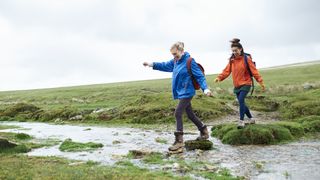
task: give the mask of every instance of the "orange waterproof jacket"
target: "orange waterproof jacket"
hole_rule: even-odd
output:
[[[226,67],[223,71],[218,77],[219,81],[222,81],[227,78],[230,74],[232,72],[233,83],[236,88],[240,87],[244,85],[252,85],[252,81],[249,73],[245,63],[244,61],[244,57],[242,56],[238,56],[238,57],[231,59],[227,66]],[[255,66],[250,56],[247,56],[247,61],[253,76],[259,84],[263,82],[263,80]]]

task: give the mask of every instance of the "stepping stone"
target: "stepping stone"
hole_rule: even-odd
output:
[[[211,141],[207,140],[187,140],[189,141],[185,141],[185,148],[188,150],[193,150],[197,149],[206,150],[211,150],[213,147],[213,143]]]
[[[0,149],[7,149],[12,148],[17,146],[18,145],[10,142],[6,139],[0,139]]]

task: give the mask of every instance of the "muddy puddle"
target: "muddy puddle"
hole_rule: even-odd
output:
[[[231,146],[222,144],[219,140],[211,137],[210,139],[214,144],[214,149],[209,151],[193,151],[185,152],[182,156],[185,160],[196,161],[202,161],[215,164],[218,164],[231,170],[232,174],[239,176],[244,176],[250,179],[291,179],[295,180],[306,179],[310,180],[315,179],[320,179],[320,141],[315,141],[299,142],[281,145],[263,146]],[[20,122],[0,122],[0,124],[19,126],[21,128],[0,130],[2,132],[13,132],[26,133],[40,139],[47,139],[47,138],[63,140],[70,138],[74,141],[81,142],[91,142],[102,143],[104,147],[96,150],[84,152],[60,152],[59,145],[55,146],[36,149],[28,153],[28,155],[37,156],[56,156],[79,160],[90,160],[102,163],[102,164],[111,165],[120,160],[122,155],[127,155],[130,150],[137,150],[144,149],[164,153],[166,153],[168,147],[173,141],[173,136],[172,132],[163,132],[130,128],[115,128],[88,126],[64,125],[57,125],[42,123]],[[184,140],[195,139],[197,136],[197,130],[184,136]],[[161,168],[161,166],[144,166],[154,169]],[[135,161],[141,166],[143,166],[142,162]],[[162,140],[162,143],[156,141],[157,138]],[[167,140],[167,144],[163,143]]]

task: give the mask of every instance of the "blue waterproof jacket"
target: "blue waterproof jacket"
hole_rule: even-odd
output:
[[[173,72],[172,75],[172,88],[173,98],[176,99],[192,98],[195,94],[195,89],[193,85],[192,80],[187,68],[187,61],[190,57],[190,54],[188,52],[184,52],[184,54],[181,58],[181,59],[176,61],[173,59],[169,61],[165,62],[154,62],[153,65],[153,69],[166,72]],[[206,80],[201,70],[197,64],[193,58],[191,65],[192,73],[195,78],[203,91],[208,88],[207,87]]]

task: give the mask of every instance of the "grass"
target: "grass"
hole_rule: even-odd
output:
[[[59,88],[32,90],[0,92],[1,103],[0,106],[0,120],[34,121],[64,123],[78,123],[137,127],[144,128],[158,129],[158,127],[167,128],[174,125],[174,112],[177,101],[172,100],[170,79],[163,79],[159,80],[154,80],[80,86]],[[278,69],[260,70],[267,88],[267,92],[261,92],[261,88],[257,86],[254,96],[249,96],[246,101],[250,108],[261,112],[276,112],[277,118],[283,121],[289,121],[296,122],[300,120],[298,119],[316,116],[320,116],[320,83],[319,76],[320,64],[314,64],[305,66],[287,67]],[[233,87],[231,77],[221,83],[213,83],[213,80],[216,75],[207,75],[207,81],[215,95],[211,98],[205,97],[199,90],[191,103],[196,114],[202,120],[206,122],[213,121],[218,117],[222,117],[235,112],[228,106],[235,103],[235,97],[232,92]],[[319,127],[319,122],[317,120],[302,123],[305,132],[313,131],[318,131]],[[194,127],[190,121],[184,117],[186,127],[190,126]],[[307,83],[311,85],[311,88],[305,89],[303,85]],[[293,132],[292,136],[301,136],[296,134],[302,131],[298,130],[299,132]],[[81,117],[80,119],[72,120],[76,116]]]
[[[9,129],[14,129],[19,128],[19,126],[9,125],[0,125],[0,130]]]
[[[118,166],[104,166],[98,165],[94,163],[80,163],[76,165],[69,165],[72,161],[60,158],[52,157],[33,157],[14,155],[0,156],[1,161],[0,166],[0,179],[69,179],[114,179],[156,179],[191,179],[187,177],[179,177],[175,176],[168,172],[152,171],[134,166],[133,164],[122,164]]]
[[[1,132],[0,133],[0,139],[3,139],[13,143],[17,145],[17,146],[10,148],[2,148],[1,152],[0,153],[12,154],[19,153],[24,153],[28,152],[32,149],[44,147],[49,147],[55,145],[56,145],[61,141],[54,139],[35,139],[31,136],[27,134],[23,133],[22,133]]]
[[[85,143],[75,142],[70,139],[67,139],[60,145],[59,150],[63,151],[72,152],[81,151],[85,151],[97,149],[103,147],[103,144],[99,143],[95,143],[91,142]]]

